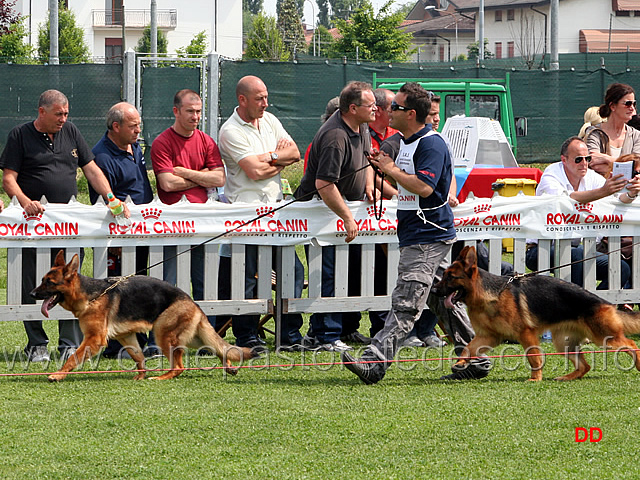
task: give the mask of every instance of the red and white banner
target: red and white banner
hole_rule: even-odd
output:
[[[32,246],[53,247],[132,245],[195,244],[221,235],[214,243],[238,243],[280,245],[307,243],[313,239],[322,245],[343,243],[346,235],[343,222],[321,201],[296,202],[275,211],[284,204],[227,204],[211,201],[204,204],[194,204],[184,201],[168,206],[156,200],[146,205],[130,205],[132,224],[128,227],[118,226],[104,204],[86,205],[75,201],[68,204],[47,204],[43,215],[28,216],[15,200],[0,215],[0,247]],[[456,229],[460,240],[502,238],[575,238],[605,235],[634,235],[640,226],[640,205],[626,205],[612,197],[586,204],[579,204],[566,195],[537,197],[520,195],[515,197],[480,198],[467,201],[454,209]],[[397,241],[396,201],[384,201],[381,214],[376,219],[376,206],[366,202],[352,202],[348,204],[359,227],[356,243],[393,243]]]

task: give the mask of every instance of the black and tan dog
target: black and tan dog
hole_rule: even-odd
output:
[[[503,277],[491,274],[477,267],[475,248],[466,246],[452,265],[445,270],[442,280],[433,287],[432,293],[445,298],[445,306],[451,308],[454,302],[460,301],[466,304],[471,323],[476,334],[460,357],[474,357],[484,354],[505,340],[518,341],[524,348],[532,370],[530,381],[541,381],[543,361],[539,354],[539,335],[546,330],[551,330],[555,348],[559,352],[567,352],[576,370],[556,380],[571,380],[581,378],[591,369],[580,350],[581,343],[587,338],[594,343],[608,348],[625,350],[633,357],[636,368],[640,371],[640,356],[636,344],[624,335],[640,332],[640,314],[619,311],[615,306],[579,286],[550,276],[538,275],[517,278]],[[467,360],[461,359],[458,363],[462,366]]]
[[[69,263],[65,264],[64,254],[62,250],[57,254],[53,268],[43,277],[42,284],[31,292],[32,297],[43,300],[41,311],[47,318],[49,309],[58,304],[70,311],[78,318],[84,338],[76,353],[70,357],[59,371],[47,377],[52,381],[62,381],[71,370],[86,359],[98,354],[110,338],[115,338],[124,346],[135,361],[139,370],[144,370],[144,360],[135,333],[153,330],[158,345],[169,359],[171,370],[153,379],[163,380],[177,377],[184,369],[183,354],[186,347],[212,349],[221,360],[228,373],[237,373],[231,363],[255,357],[250,349],[230,346],[215,331],[202,310],[186,293],[168,283],[151,277],[135,276],[126,279],[109,289],[118,279],[94,279],[78,274],[79,257],[75,254]],[[137,374],[133,379],[144,379],[144,371]]]

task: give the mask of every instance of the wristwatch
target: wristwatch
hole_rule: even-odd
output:
[[[279,157],[277,153],[275,152],[270,152],[271,162],[270,160],[270,165],[272,166],[276,166],[276,163]]]

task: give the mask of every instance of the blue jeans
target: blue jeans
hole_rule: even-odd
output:
[[[342,313],[313,313],[310,318],[310,330],[309,335],[315,337],[321,344],[332,343],[340,339],[342,331]],[[335,246],[322,247],[322,274],[321,297],[334,297],[335,285]],[[308,257],[308,247],[305,247],[307,250]]]
[[[582,244],[571,248],[571,262],[579,262],[571,266],[571,282],[583,287],[583,275],[584,265],[581,261],[584,256]],[[602,281],[596,289],[608,289],[608,255],[604,254],[598,254],[596,261],[596,279]],[[530,246],[526,253],[525,260],[526,266],[533,271],[538,271],[538,245]],[[631,271],[629,266],[625,261],[621,259],[621,285],[625,288],[630,277]],[[555,246],[551,245],[550,262],[551,267],[554,267],[554,254]]]
[[[232,328],[233,333],[236,338],[236,345],[245,346],[256,339],[260,315],[239,315],[233,317]],[[254,245],[247,245],[245,251],[245,298],[250,299],[255,298],[257,293],[258,247]],[[280,336],[281,345],[301,344],[302,336],[300,332],[303,323],[302,314],[284,314],[282,318]],[[230,299],[230,280],[231,276],[230,267],[230,257],[221,256],[220,261],[219,277],[220,281],[219,299]],[[301,297],[304,284],[304,267],[296,254],[295,260],[294,285],[294,295],[296,299]],[[272,259],[275,263],[275,247]]]

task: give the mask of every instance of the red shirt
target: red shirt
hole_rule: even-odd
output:
[[[383,141],[398,132],[395,128],[387,127],[385,133],[377,133],[369,124],[369,129],[371,137],[371,144],[373,149],[380,151],[380,146]]]
[[[153,142],[151,152],[152,165],[156,175],[166,172],[173,173],[174,166],[181,166],[193,170],[200,171],[206,168],[210,170],[223,166],[221,156],[217,145],[210,136],[196,129],[190,137],[185,137],[176,133],[171,126],[160,134]],[[157,188],[159,197],[162,202],[168,204],[177,203],[184,194],[191,203],[205,203],[208,197],[206,187],[197,186],[183,191],[168,192],[163,190],[158,183]]]

